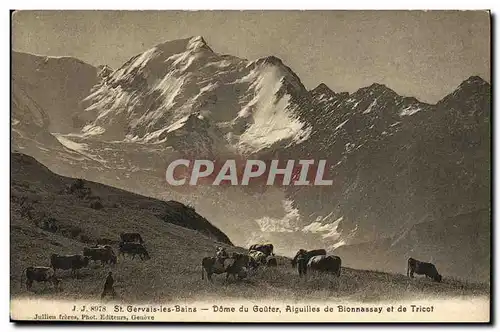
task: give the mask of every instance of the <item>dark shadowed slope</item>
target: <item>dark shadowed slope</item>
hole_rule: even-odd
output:
[[[82,242],[94,243],[97,238],[107,237],[115,239],[118,233],[137,228],[143,228],[141,224],[156,221],[161,225],[169,223],[197,231],[207,237],[228,244],[232,244],[227,236],[188,206],[174,201],[165,202],[131,193],[104,185],[88,181],[63,177],[53,173],[33,158],[19,153],[13,153],[11,164],[12,171],[11,196],[13,219],[16,219],[17,212],[24,214],[23,220],[32,223],[34,227],[47,219],[54,218],[56,225],[60,224],[62,230],[66,227],[73,228],[80,226],[79,236],[74,236]],[[109,229],[105,234],[100,233],[102,229]],[[91,208],[91,205],[98,205],[100,208]]]

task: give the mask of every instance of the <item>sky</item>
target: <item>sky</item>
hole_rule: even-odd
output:
[[[452,91],[469,76],[477,75],[490,82],[490,15],[484,11],[183,11],[20,11],[12,15],[12,47],[17,51],[54,56],[73,56],[93,65],[107,64],[116,69],[133,56],[165,41],[201,35],[215,52],[233,55],[250,60],[271,55],[277,56],[298,75],[306,88],[311,89],[323,82],[336,92],[352,92],[376,82],[386,85],[401,95],[415,97],[424,102],[435,103]]]

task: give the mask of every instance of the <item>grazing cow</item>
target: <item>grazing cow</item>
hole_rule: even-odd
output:
[[[300,255],[304,256],[304,258],[306,262],[307,263],[311,257],[319,255],[326,255],[326,250],[324,249],[317,249],[306,251],[308,250],[303,249],[299,249],[299,250],[296,254],[291,262],[292,268],[295,268],[297,263],[297,257]]]
[[[209,281],[212,281],[212,274],[221,274],[225,272],[225,268],[224,264],[220,260],[215,257],[204,257],[202,260],[202,281],[204,278],[205,272]]]
[[[122,242],[138,242],[141,244],[145,243],[144,242],[140,234],[138,233],[121,233],[120,236]]]
[[[52,254],[50,258],[51,263],[51,267],[53,268],[55,273],[57,269],[66,270],[71,270],[73,276],[77,276],[77,271],[82,268],[88,266],[89,262],[89,258],[81,255],[64,255]]]
[[[269,267],[276,267],[277,265],[277,261],[275,257],[273,256],[268,256],[266,259],[266,266]]]
[[[120,242],[119,247],[119,253],[123,255],[127,254],[132,256],[132,259],[134,259],[136,255],[140,255],[139,256],[141,260],[146,259],[150,259],[150,255],[146,249],[143,245],[139,243],[127,242]]]
[[[424,275],[432,279],[437,282],[442,282],[442,276],[438,272],[434,264],[426,262],[419,261],[410,257],[407,263],[407,277],[414,278],[414,273],[420,275]]]
[[[117,260],[116,255],[111,246],[107,245],[103,246],[99,246],[88,248],[86,246],[83,250],[83,255],[94,261],[100,261],[101,265],[108,264],[116,264]]]
[[[27,290],[31,290],[34,281],[41,282],[49,282],[53,284],[54,288],[58,288],[60,284],[60,279],[56,278],[54,270],[50,267],[36,266],[31,266],[26,269],[25,273],[26,277],[26,286]]]
[[[231,275],[236,280],[237,276],[240,280],[248,276],[247,271],[248,260],[246,255],[241,254],[237,253],[233,253],[233,255],[229,258],[224,261],[224,266],[226,274],[226,281]]]
[[[257,265],[265,265],[266,263],[266,258],[267,256],[263,252],[255,250],[251,250],[248,254],[254,261]]]
[[[330,272],[334,273],[338,276],[340,276],[341,268],[341,258],[337,256],[318,255],[310,258],[307,264],[307,269],[315,271]]]
[[[234,259],[238,259],[242,261],[244,265],[244,266],[248,267],[251,263],[251,259],[249,255],[245,254],[237,253],[232,253],[230,257],[230,258]]]
[[[272,255],[274,254],[273,252],[274,248],[273,244],[269,243],[265,244],[254,244],[249,247],[249,251],[250,251],[254,250],[263,252],[266,256]]]

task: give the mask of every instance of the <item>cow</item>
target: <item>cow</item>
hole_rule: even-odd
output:
[[[212,274],[221,274],[225,272],[225,268],[224,263],[215,257],[204,257],[202,260],[202,281],[204,278],[206,272],[207,277],[208,281],[212,281]]]
[[[266,256],[274,255],[275,254],[273,252],[274,248],[273,244],[269,243],[265,244],[254,244],[249,247],[249,251],[250,251],[254,250],[263,252]]]
[[[341,258],[337,256],[329,255],[317,255],[310,258],[307,264],[307,268],[308,270],[324,272],[330,272],[340,276],[341,268]]]
[[[277,265],[277,261],[275,257],[273,256],[268,256],[266,259],[266,266],[269,267],[276,267]]]
[[[94,261],[100,261],[101,265],[108,264],[117,264],[117,257],[111,246],[107,245],[103,246],[98,246],[89,248],[85,247],[83,250],[83,255]]]
[[[244,266],[248,267],[250,265],[251,261],[251,260],[250,256],[246,254],[236,253],[232,253],[230,257],[229,258],[233,259],[237,259],[242,261],[244,265]]]
[[[251,250],[248,254],[254,262],[258,265],[265,265],[267,256],[263,252],[255,250]]]
[[[137,254],[140,258],[142,260],[146,259],[150,259],[150,255],[146,249],[143,245],[139,243],[127,242],[120,242],[119,247],[119,254],[123,255],[127,254],[132,256],[133,260]]]
[[[49,282],[57,289],[60,285],[61,280],[56,277],[54,271],[51,267],[37,266],[31,266],[26,268],[25,272],[26,280],[26,286],[27,290],[31,290],[34,281],[41,282]]]
[[[138,233],[121,233],[120,236],[121,242],[136,242],[136,241],[141,244],[145,243],[144,242],[140,234]]]
[[[252,265],[252,258],[248,255],[237,253],[232,253],[231,255],[223,260],[221,260],[216,257],[204,257],[202,260],[202,280],[204,280],[206,273],[208,281],[212,281],[212,275],[226,273],[226,280],[228,280],[229,276],[237,277],[241,279],[247,276],[248,267]]]
[[[224,261],[224,265],[226,274],[226,282],[231,275],[236,281],[236,278],[242,279],[248,276],[247,268],[249,260],[247,255],[242,254],[238,253],[234,253],[232,256]]]
[[[317,249],[306,251],[308,250],[303,249],[299,249],[299,250],[294,257],[291,262],[292,268],[295,268],[297,263],[297,258],[299,255],[303,255],[306,262],[307,263],[311,257],[319,255],[326,255],[326,250],[324,249]]]
[[[72,276],[77,276],[77,271],[82,268],[88,266],[89,262],[89,258],[81,255],[64,255],[52,254],[50,258],[51,266],[54,270],[54,273],[56,273],[57,269],[66,270],[71,270]]]
[[[442,282],[442,276],[438,272],[434,264],[417,260],[410,257],[407,263],[407,277],[414,278],[414,273],[418,275],[424,275],[429,278],[437,282]]]

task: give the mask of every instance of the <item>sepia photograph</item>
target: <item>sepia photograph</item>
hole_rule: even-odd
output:
[[[492,174],[491,13],[486,10],[184,10],[14,10],[10,12],[10,319],[14,322],[138,322],[455,323],[491,323],[492,204]]]

